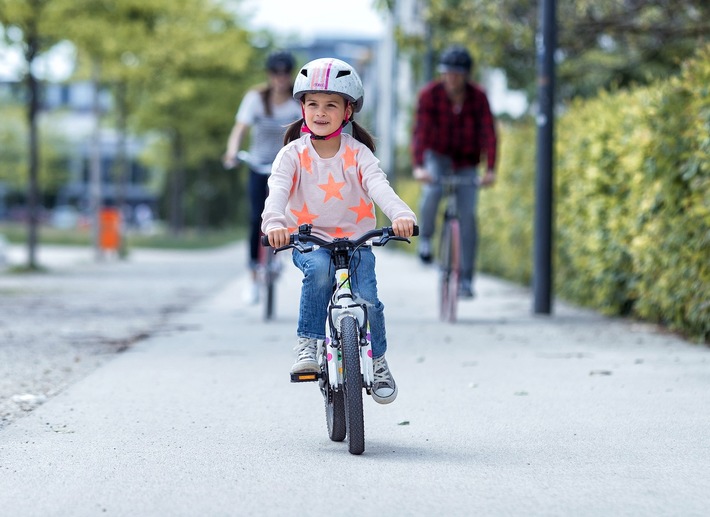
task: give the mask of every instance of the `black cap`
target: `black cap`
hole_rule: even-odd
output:
[[[465,47],[457,45],[453,45],[444,50],[440,56],[438,70],[440,72],[455,72],[469,74],[473,66],[473,60],[469,52]]]
[[[295,59],[288,51],[275,51],[268,56],[266,62],[266,68],[269,72],[278,73],[288,73],[292,72],[295,66]]]

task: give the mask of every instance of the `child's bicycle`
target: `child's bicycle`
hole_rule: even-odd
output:
[[[470,185],[477,180],[467,177],[460,177],[453,175],[445,175],[437,180],[442,188],[442,193],[445,200],[445,206],[438,252],[438,260],[440,271],[439,296],[440,319],[452,323],[456,321],[457,313],[459,282],[461,278],[461,234],[459,214],[457,200],[457,190],[459,186]]]
[[[337,238],[329,242],[310,234],[311,225],[300,225],[298,233],[290,235],[290,244],[276,249],[275,253],[292,248],[301,253],[307,253],[320,248],[329,249],[335,270],[335,282],[327,313],[325,343],[319,341],[318,354],[320,372],[291,374],[291,382],[318,381],[325,403],[327,426],[330,440],[341,441],[348,437],[349,452],[357,455],[364,451],[364,420],[362,388],[370,395],[373,386],[374,375],[367,305],[354,300],[350,282],[351,268],[358,262],[352,260],[354,254],[361,246],[383,246],[391,240],[410,242],[408,238],[396,237],[391,226],[369,231],[357,239]],[[414,236],[418,235],[418,227],[414,226]],[[262,238],[262,244],[268,244],[267,238]]]

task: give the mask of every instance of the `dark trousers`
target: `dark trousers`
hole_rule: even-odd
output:
[[[268,189],[267,185],[269,174],[260,174],[251,170],[249,171],[248,192],[250,204],[250,222],[249,245],[249,262],[252,269],[258,266],[261,229],[261,225],[262,221],[261,217],[264,207],[266,198],[268,194]]]

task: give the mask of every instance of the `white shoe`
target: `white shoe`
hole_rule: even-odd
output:
[[[374,379],[372,392],[372,396],[375,401],[381,404],[388,404],[394,401],[397,397],[398,391],[395,381],[389,369],[385,356],[373,359]]]
[[[299,337],[298,343],[294,349],[298,353],[296,361],[291,369],[291,373],[304,373],[309,372],[318,373],[320,369],[317,359],[317,350],[318,344],[317,339],[311,338]]]
[[[259,284],[255,282],[251,282],[244,290],[242,296],[245,303],[252,305],[259,303],[260,293]]]

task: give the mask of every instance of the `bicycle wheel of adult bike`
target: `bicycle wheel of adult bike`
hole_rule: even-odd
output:
[[[357,323],[354,317],[343,317],[340,323],[341,345],[343,356],[345,406],[349,453],[358,455],[364,451],[364,420],[362,390],[362,376],[360,366],[360,356]]]
[[[265,277],[265,295],[264,320],[271,320],[274,315],[275,291],[275,275],[273,271],[269,271],[271,268],[271,264],[267,262]]]
[[[458,288],[460,273],[460,234],[459,221],[456,219],[447,219],[443,225],[439,252],[441,273],[439,298],[440,306],[440,318],[442,321],[455,322],[456,320],[458,299]]]
[[[275,257],[273,253],[273,248],[267,247],[263,247],[261,251],[260,263],[262,271],[262,275],[264,302],[264,320],[271,320],[274,315],[275,291],[275,286],[277,274],[274,265]]]

